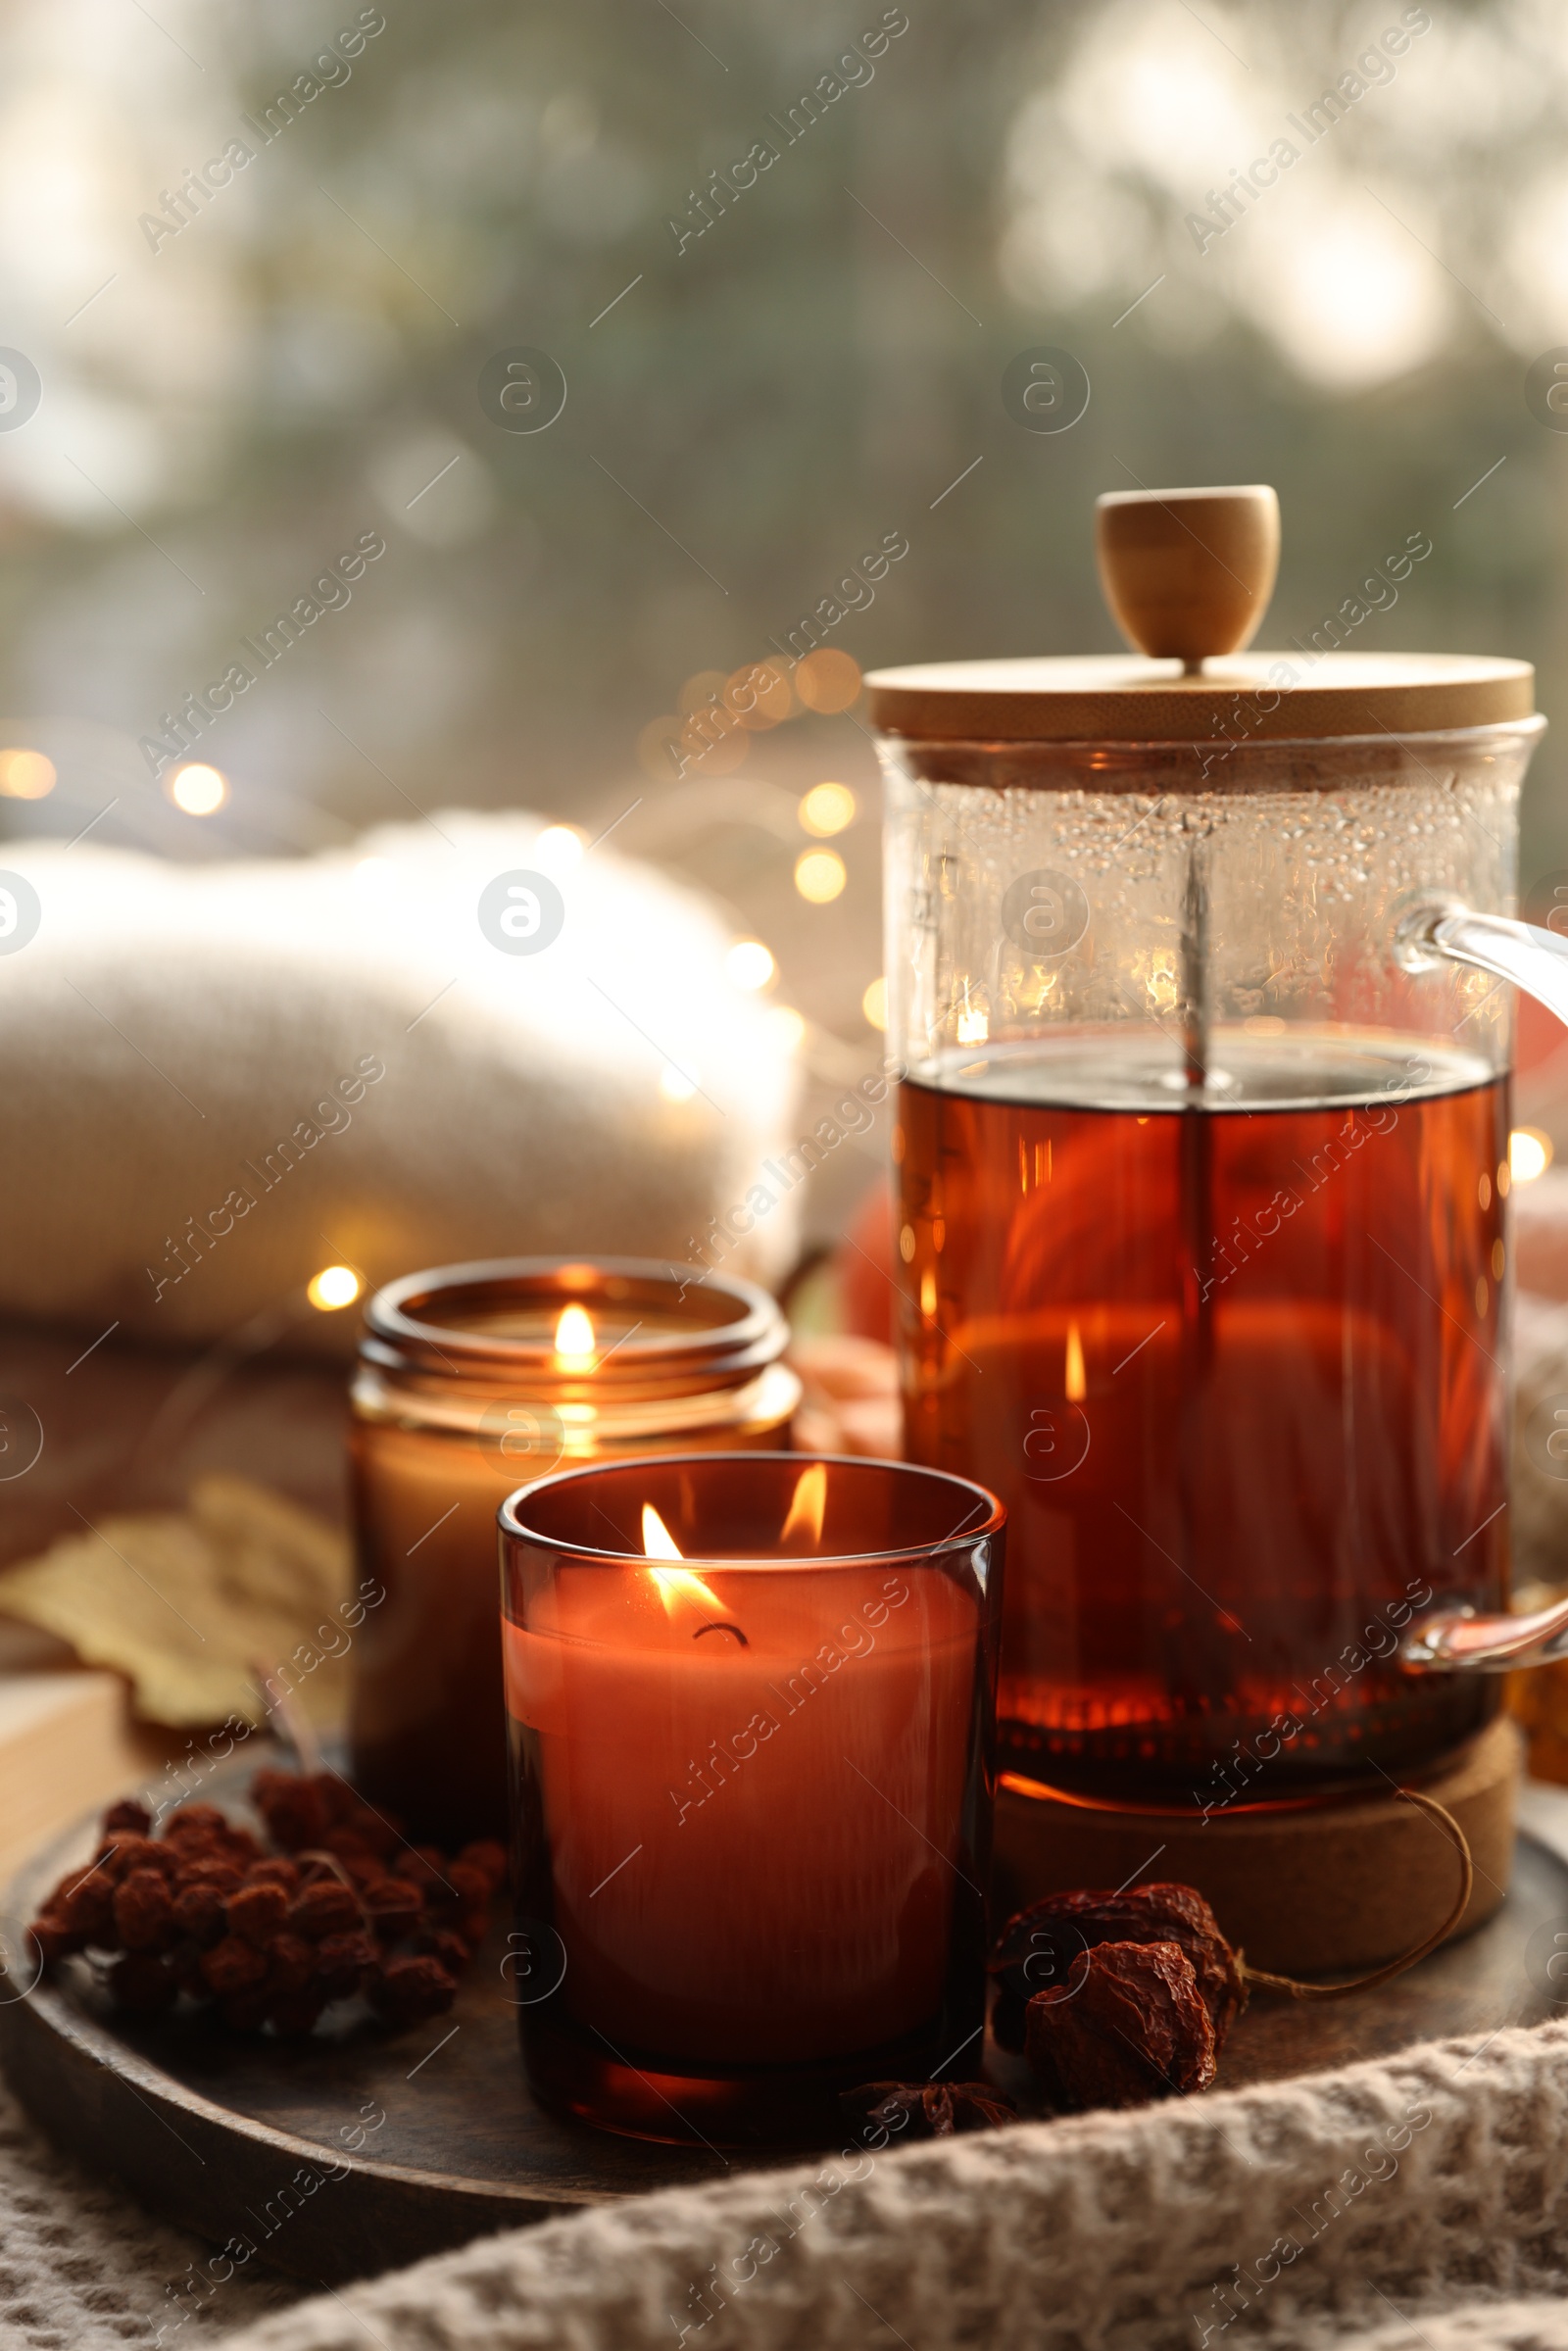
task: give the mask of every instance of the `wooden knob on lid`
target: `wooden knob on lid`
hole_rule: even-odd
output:
[[[1280,548],[1280,516],[1276,493],[1268,484],[1231,487],[1117,492],[1102,495],[1097,502],[1097,554],[1102,590],[1113,617],[1131,645],[1152,658],[1180,658],[1189,673],[1198,674],[1205,658],[1238,652],[1252,641],[1275,586]]]

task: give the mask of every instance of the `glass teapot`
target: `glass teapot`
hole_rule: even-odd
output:
[[[1508,1615],[1506,1298],[1511,981],[1568,1017],[1568,947],[1511,918],[1519,785],[1543,724],[1523,661],[1318,649],[1246,653],[1272,590],[1280,535],[1275,493],[1255,487],[1119,494],[1099,501],[1099,559],[1108,603],[1141,658],[1003,661],[886,670],[867,679],[886,775],[889,1047],[904,1065],[896,1136],[906,1448],[911,1459],[984,1482],[1010,1510],[1001,1697],[1005,1768],[1039,1784],[1105,1798],[1205,1798],[1238,1749],[1266,1758],[1282,1797],[1434,1760],[1484,1726],[1499,1698],[1484,1672],[1568,1644],[1568,1604],[1528,1619]]]

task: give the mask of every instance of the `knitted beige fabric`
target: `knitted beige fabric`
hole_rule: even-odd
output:
[[[89,2177],[52,2150],[0,2079],[0,2351],[122,2351],[126,2343],[166,2351],[196,2351],[225,2330],[299,2298],[302,2289],[262,2274],[238,2274],[221,2301],[196,2291],[209,2249],[181,2231],[152,2220],[118,2186]]]
[[[1468,2042],[1430,2043],[1386,2063],[1119,2116],[1100,2115],[733,2180],[711,2189],[666,2193],[491,2239],[325,2300],[314,2299],[223,2340],[230,2351],[513,2351],[548,2346],[554,2351],[861,2351],[864,2346],[1004,2346],[1011,2351],[1198,2351],[1204,2343],[1294,2351],[1568,2347],[1568,2304],[1551,2299],[1568,2283],[1568,2023]]]
[[[0,960],[0,1307],[15,1313],[174,1344],[213,1339],[291,1304],[316,1269],[341,1257],[373,1285],[426,1265],[515,1253],[645,1255],[698,1268],[710,1219],[732,1218],[732,1269],[775,1281],[792,1263],[803,1158],[768,1188],[760,1164],[796,1143],[792,1023],[727,976],[731,922],[710,901],[603,845],[562,869],[543,951],[512,954],[503,925],[530,908],[491,903],[549,859],[539,818],[444,810],[428,823],[383,827],[330,857],[179,866],[92,845],[7,847],[6,861],[36,892],[38,929]],[[297,1317],[293,1344],[352,1353],[355,1316]]]

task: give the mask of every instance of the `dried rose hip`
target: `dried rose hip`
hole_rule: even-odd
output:
[[[277,2033],[286,2037],[303,2036],[311,2033],[326,2005],[325,1999],[316,1990],[302,1990],[270,1998],[266,2011],[266,2019]]]
[[[168,1961],[179,1989],[195,2000],[205,2003],[212,1999],[212,1989],[200,1968],[207,1946],[187,1936],[174,1946]]]
[[[865,2084],[841,2096],[840,2104],[849,2120],[856,2125],[873,2124],[906,2138],[927,2138],[1004,2127],[1018,2119],[1011,2101],[985,2082],[904,2083],[884,2082]]]
[[[74,1930],[60,1913],[47,1905],[31,1923],[28,1931],[37,1949],[42,1964],[47,1966],[68,1955],[83,1948],[86,1940],[85,1935]]]
[[[308,1784],[318,1792],[328,1826],[341,1826],[359,1806],[360,1801],[347,1782],[339,1775],[330,1771],[322,1771],[311,1776]]]
[[[218,1807],[208,1803],[194,1802],[177,1807],[169,1817],[164,1834],[167,1841],[177,1844],[189,1840],[200,1840],[211,1837],[225,1839],[232,1834],[227,1818]]]
[[[292,1996],[303,1992],[313,1982],[318,1970],[318,1947],[293,1935],[284,1932],[274,1935],[267,1945],[265,1953],[268,1963],[266,1989],[270,1997]]]
[[[473,1955],[473,1947],[448,1927],[423,1931],[413,1939],[416,1952],[433,1957],[456,1979],[467,1967]]]
[[[1113,1892],[1078,1891],[1047,1896],[1012,1917],[999,1939],[990,1962],[991,1973],[1001,1981],[991,2023],[999,2044],[1015,2051],[1024,2049],[1024,2008],[1035,1993],[1064,1987],[1081,1953],[1108,1942],[1172,1942],[1187,1953],[1211,2020],[1217,2055],[1248,1996],[1237,1959],[1203,1897],[1191,1887],[1176,1884],[1155,1884]]]
[[[400,1824],[366,1805],[338,1775],[263,1771],[253,1781],[252,1799],[283,1853],[270,1852],[214,1804],[186,1803],[168,1816],[162,1837],[151,1836],[155,1815],[130,1798],[109,1809],[92,1865],[62,1880],[31,1928],[44,1966],[86,1947],[119,1954],[108,1980],[121,2006],[151,2015],[183,1993],[216,2009],[236,2030],[306,2034],[329,2003],[364,1991],[391,2027],[414,2024],[450,2007],[459,1976],[487,1928],[489,1899],[506,1875],[505,1850],[492,1840],[476,1841],[451,1862],[435,1846],[408,1847]]]
[[[446,1873],[448,1883],[458,1898],[460,1906],[466,1908],[486,1906],[493,1888],[486,1875],[472,1863],[457,1860],[450,1864]]]
[[[1188,1953],[1173,1942],[1104,1942],[1080,1953],[1064,1985],[1035,1993],[1027,2005],[1025,2042],[1027,2057],[1048,2098],[1061,2111],[1132,2106],[1156,2098],[1207,2088],[1215,2077],[1215,2035]]]
[[[174,1929],[172,1903],[168,1881],[159,1870],[135,1869],[117,1886],[113,1898],[113,1917],[119,1939],[128,1952],[158,1951],[173,1938]]]
[[[329,1849],[341,1850],[350,1845],[387,1862],[401,1844],[400,1834],[394,1826],[369,1806],[356,1802],[345,1807],[323,1840]]]
[[[258,1771],[252,1785],[252,1800],[264,1820],[274,1842],[289,1853],[319,1844],[328,1825],[328,1816],[318,1783],[275,1770]]]
[[[94,1868],[63,1881],[50,1902],[72,1929],[80,1934],[90,1942],[102,1946],[119,1940],[115,1928],[116,1886],[101,1868]]]
[[[290,1928],[308,1939],[318,1941],[327,1935],[353,1932],[363,1925],[362,1903],[352,1889],[332,1878],[323,1878],[304,1886],[288,1912]]]
[[[497,1840],[485,1839],[472,1842],[465,1846],[457,1857],[460,1864],[470,1865],[482,1875],[492,1895],[505,1885],[509,1872],[508,1856],[504,1847]]]
[[[137,1869],[154,1868],[172,1877],[179,1866],[178,1856],[164,1843],[142,1836],[128,1834],[118,1837],[101,1848],[103,1873],[118,1883]]]
[[[344,1874],[358,1889],[384,1879],[388,1874],[385,1862],[347,1832],[328,1832],[338,1842],[326,1848],[338,1862]]]
[[[322,1848],[302,1848],[294,1857],[299,1876],[299,1890],[324,1879],[340,1886],[349,1882],[340,1858]]]
[[[133,1799],[124,1799],[111,1806],[104,1815],[102,1829],[106,1837],[126,1834],[146,1837],[152,1825],[152,1813],[147,1806]]]
[[[176,1890],[196,1885],[208,1885],[223,1897],[237,1890],[245,1879],[245,1873],[233,1862],[217,1856],[203,1855],[181,1863],[175,1879]]]
[[[259,1986],[267,1976],[269,1963],[265,1953],[239,1935],[230,1935],[202,1955],[200,1963],[202,1975],[214,1992],[224,1999]]]
[[[222,1999],[219,2008],[222,2020],[231,2030],[248,2033],[260,2032],[267,2020],[270,2003],[269,1994],[264,1990],[253,1990],[240,1992]]]
[[[295,1861],[277,1856],[254,1862],[244,1876],[247,1884],[270,1882],[281,1885],[290,1895],[297,1891],[300,1884],[300,1869]]]
[[[227,1930],[224,1895],[215,1885],[201,1881],[176,1886],[172,1906],[174,1923],[181,1933],[206,1949],[220,1940]]]
[[[387,2022],[400,2026],[425,2021],[449,2009],[457,1991],[456,1980],[431,1956],[406,1956],[388,1960],[366,1986],[372,2005]]]
[[[229,1897],[226,1908],[229,1930],[258,1945],[265,1945],[281,1928],[290,1911],[290,1898],[286,1887],[271,1881],[244,1885]]]
[[[327,2001],[351,1997],[361,1989],[368,1973],[375,1967],[379,1955],[372,1937],[362,1930],[353,1933],[328,1935],[317,1945],[317,1967],[314,1981]]]
[[[361,1899],[370,1925],[384,1942],[399,1941],[416,1931],[424,1922],[424,1903],[419,1888],[405,1879],[385,1874],[379,1882],[361,1888]]]
[[[447,1862],[437,1847],[426,1846],[404,1846],[392,1864],[395,1873],[408,1879],[422,1889],[430,1903],[453,1900]]]
[[[179,1988],[174,1972],[165,1959],[145,1953],[124,1953],[108,1971],[107,1982],[111,1994],[120,2007],[133,2014],[156,2014],[173,2004]]]

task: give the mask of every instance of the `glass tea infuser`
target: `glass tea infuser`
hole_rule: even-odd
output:
[[[1272,591],[1280,540],[1275,493],[1250,487],[1110,495],[1098,504],[1099,564],[1110,609],[1141,658],[1010,660],[885,670],[867,679],[887,775],[888,1032],[903,1068],[896,1142],[906,1454],[985,1484],[1010,1512],[999,1716],[1007,1784],[1083,1805],[1177,1807],[1208,1824],[1237,1804],[1298,1804],[1433,1766],[1477,1737],[1497,1710],[1499,1667],[1568,1644],[1568,1604],[1528,1619],[1507,1615],[1506,1215],[1513,982],[1568,1018],[1568,948],[1512,917],[1518,791],[1543,724],[1524,661],[1346,651],[1246,652]]]

